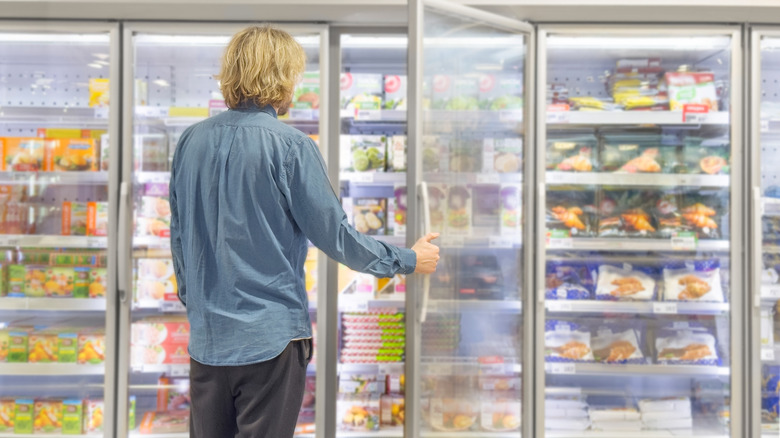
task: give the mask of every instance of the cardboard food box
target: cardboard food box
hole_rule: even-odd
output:
[[[108,106],[110,102],[110,94],[109,79],[103,78],[89,78],[89,91],[90,95],[89,102],[89,107],[101,107]]]
[[[386,199],[380,198],[353,198],[353,204],[352,219],[353,225],[358,232],[370,235],[384,235],[386,230],[387,218],[387,212]]]
[[[62,433],[65,435],[81,435],[83,431],[84,415],[83,402],[79,399],[65,399],[62,403]]]
[[[84,432],[87,434],[101,432],[103,431],[104,401],[99,399],[91,399],[86,401],[85,400],[84,425]]]
[[[136,171],[153,172],[168,171],[169,149],[169,144],[168,139],[165,134],[141,134],[134,136],[134,149],[135,155],[134,166]]]
[[[406,75],[384,75],[384,95],[383,108],[390,110],[406,110],[407,106],[407,85],[408,81]]]
[[[147,346],[143,345],[131,346],[131,362],[132,366],[173,364],[185,365],[190,363],[190,357],[188,353],[186,345],[164,344],[166,345],[151,345]]]
[[[163,434],[184,433],[188,431],[190,410],[179,410],[177,411],[147,412],[143,416],[139,430],[141,434]]]
[[[522,184],[503,183],[500,187],[499,191],[500,199],[500,234],[506,236],[519,236],[522,222]]]
[[[8,358],[10,343],[10,336],[8,330],[0,330],[0,363],[7,362]]]
[[[304,72],[301,82],[296,86],[293,97],[291,108],[298,109],[319,109],[320,97],[320,71],[310,71],[308,72]]]
[[[78,351],[79,351],[78,344],[78,333],[74,330],[64,330],[58,333],[58,345],[57,349],[58,353],[58,358],[60,363],[77,363]]]
[[[175,378],[166,376],[162,376],[157,380],[160,387],[157,392],[157,411],[166,411],[189,410],[191,402],[189,389],[190,385],[189,378]]]
[[[108,236],[108,202],[89,202],[87,205],[87,235],[92,236]]]
[[[93,268],[87,267],[73,267],[74,276],[72,296],[74,298],[85,298],[89,297],[90,285],[90,275]]]
[[[490,173],[518,173],[522,171],[522,138],[485,138],[483,142],[483,172]]]
[[[388,218],[388,222],[390,227],[389,234],[396,236],[405,236],[406,234],[407,206],[408,198],[407,188],[405,184],[394,184],[393,197],[389,203]]]
[[[364,395],[342,395],[337,402],[337,410],[340,430],[355,431],[362,431],[379,430],[379,424],[380,402],[378,394]]]
[[[44,162],[47,150],[51,149],[50,142],[44,139],[32,137],[7,137],[3,139],[3,170],[16,172],[31,171],[35,172],[44,170]]]
[[[102,364],[105,359],[105,336],[103,333],[95,332],[91,333],[86,331],[79,334],[78,341],[78,354],[77,358],[79,364],[89,364],[93,365]]]
[[[151,259],[138,259],[138,266],[137,270],[138,274],[136,286],[136,300],[141,303],[147,303],[163,301],[178,301],[177,286],[172,259]]]
[[[100,160],[99,169],[102,171],[108,171],[110,166],[110,147],[109,134],[102,134],[100,137]]]
[[[9,332],[9,347],[7,359],[7,362],[12,363],[24,363],[28,361],[28,353],[29,331],[22,329],[11,329]]]
[[[24,265],[12,264],[8,266],[8,297],[22,297],[26,296],[25,292],[26,288],[25,284],[26,278],[26,269]]]
[[[15,400],[14,419],[14,433],[19,434],[32,434],[34,429],[33,424],[34,412],[34,400],[30,399],[20,398]]]
[[[67,201],[62,203],[62,229],[61,234],[63,235],[86,236],[88,229],[88,203],[84,202],[75,202]]]
[[[107,287],[107,268],[91,268],[90,273],[88,290],[89,298],[105,298]]]
[[[24,267],[26,271],[24,287],[26,297],[46,297],[46,291],[45,287],[47,266],[28,265]]]
[[[142,320],[132,324],[131,333],[131,345],[188,345],[190,334],[190,327],[189,323],[185,317],[178,317],[176,318],[167,317],[163,318],[153,318]]]
[[[472,218],[472,201],[471,188],[464,185],[454,185],[449,187],[447,192],[446,207],[447,214],[446,219],[446,229],[448,234],[459,235],[467,235],[471,234]]]
[[[388,152],[387,170],[394,172],[405,172],[407,169],[407,135],[396,135],[388,137],[388,144],[387,148]]]
[[[49,267],[46,271],[46,275],[44,287],[47,297],[73,297],[75,278],[75,271],[73,267]]]
[[[144,186],[144,194],[141,198],[140,208],[139,208],[136,219],[136,236],[154,236],[164,238],[170,238],[170,230],[171,212],[169,198],[168,184],[151,183]]]
[[[33,363],[46,363],[57,362],[59,361],[58,348],[59,341],[57,333],[52,331],[43,331],[41,332],[34,332],[29,335],[28,348],[28,362]]]
[[[14,428],[15,412],[15,401],[12,399],[0,399],[0,432],[13,432]]]
[[[44,171],[97,171],[98,154],[95,140],[91,138],[73,138],[71,139],[61,139],[51,140],[49,146],[51,148],[45,159]]]
[[[56,400],[36,400],[34,404],[34,434],[50,434],[62,432],[62,401]]]
[[[341,107],[350,110],[358,109],[371,110],[380,110],[382,105],[382,96],[384,87],[382,74],[364,74],[342,73],[340,77]]]
[[[524,102],[523,95],[523,76],[519,73],[514,74],[500,74],[496,75],[490,74],[484,74],[479,77],[479,92],[480,108],[491,111],[510,110],[522,110]]]
[[[387,137],[380,135],[350,135],[341,137],[341,154],[342,152],[341,164],[342,170],[346,170],[360,172],[384,172],[387,164]]]
[[[398,427],[403,426],[405,419],[405,407],[404,396],[399,394],[386,394],[381,396],[380,402],[381,408],[380,422],[382,427]]]

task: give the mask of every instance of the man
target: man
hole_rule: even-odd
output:
[[[219,80],[229,110],[190,127],[182,134],[172,164],[170,188],[172,252],[179,296],[186,307],[191,329],[189,348],[191,359],[191,438],[279,438],[292,436],[303,396],[306,368],[311,356],[311,328],[303,269],[308,239],[330,257],[358,271],[388,278],[396,274],[433,273],[439,258],[439,248],[430,243],[435,233],[420,239],[411,250],[391,246],[360,234],[350,224],[329,182],[319,149],[309,137],[277,120],[277,115],[284,115],[291,104],[293,89],[305,69],[305,52],[289,34],[267,26],[247,28],[234,36],[226,49]]]

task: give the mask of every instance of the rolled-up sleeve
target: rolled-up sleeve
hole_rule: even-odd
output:
[[[411,250],[387,244],[360,233],[348,223],[347,217],[328,179],[324,161],[316,145],[309,139],[304,139],[296,144],[292,144],[284,163],[283,169],[282,182],[292,215],[298,226],[312,243],[330,257],[356,271],[372,274],[379,277],[390,277],[396,274],[412,274],[416,267],[416,254]]]

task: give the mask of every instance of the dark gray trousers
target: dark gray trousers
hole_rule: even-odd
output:
[[[190,438],[284,438],[293,436],[305,388],[306,369],[312,355],[312,340],[291,341],[279,356],[271,360],[244,366],[208,366],[191,359],[190,380],[191,407],[190,424]]]

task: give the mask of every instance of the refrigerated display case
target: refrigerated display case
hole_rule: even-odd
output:
[[[750,279],[752,303],[749,308],[751,327],[749,342],[751,354],[748,372],[751,395],[749,415],[746,421],[750,423],[750,437],[771,437],[780,435],[777,402],[778,398],[777,375],[780,368],[780,359],[776,336],[777,320],[777,306],[780,294],[776,259],[779,253],[776,223],[780,215],[780,205],[778,189],[778,147],[780,138],[777,134],[780,118],[778,110],[777,83],[780,66],[780,31],[768,27],[751,29],[751,79],[750,83],[751,109],[751,157],[749,162],[752,170],[749,182],[752,189],[750,244],[751,262]]]
[[[75,435],[112,436],[115,413],[114,395],[115,333],[111,317],[115,311],[115,215],[118,169],[116,155],[109,152],[116,144],[119,121],[118,100],[108,98],[118,95],[119,36],[117,25],[107,23],[1,22],[0,27],[0,142],[3,151],[0,166],[0,361],[0,436],[30,436],[45,433],[51,436]]]
[[[168,200],[170,165],[179,137],[188,126],[227,109],[215,77],[219,71],[223,52],[232,35],[249,25],[231,24],[190,25],[172,24],[167,25],[131,23],[125,27],[124,60],[126,84],[124,96],[125,119],[124,123],[125,141],[121,207],[120,288],[120,318],[118,403],[123,413],[127,407],[133,414],[118,418],[118,436],[189,436],[189,356],[187,352],[189,329],[184,307],[179,301],[170,250],[170,207]],[[286,26],[286,30],[292,33],[304,48],[307,58],[305,74],[295,92],[289,115],[280,119],[309,135],[318,143],[324,116],[320,116],[319,103],[326,64],[321,61],[324,27]],[[312,437],[315,423],[315,356],[309,367],[304,400],[299,420],[299,432]],[[305,264],[307,287],[316,343],[318,272],[318,253],[312,248]]]
[[[741,34],[737,28],[601,27],[547,27],[539,30],[538,70],[539,86],[537,132],[539,199],[536,220],[541,231],[537,236],[537,379],[535,436],[562,437],[601,436],[642,437],[679,436],[740,437],[742,357],[742,225]]]
[[[529,71],[533,28],[527,24],[464,7],[436,1],[410,2],[410,90],[410,187],[416,187],[419,200],[412,211],[407,229],[408,236],[417,238],[429,232],[440,232],[441,258],[436,272],[422,279],[415,275],[411,284],[415,299],[407,305],[407,344],[413,363],[407,365],[407,421],[406,436],[503,437],[531,436],[531,411],[525,403],[534,383],[528,380],[532,351],[527,349],[531,326],[524,304],[532,295],[532,271],[527,268],[530,256],[524,236],[531,236],[526,213],[531,205],[528,176],[534,160],[529,160],[530,118],[528,91],[533,83],[533,71]]]

